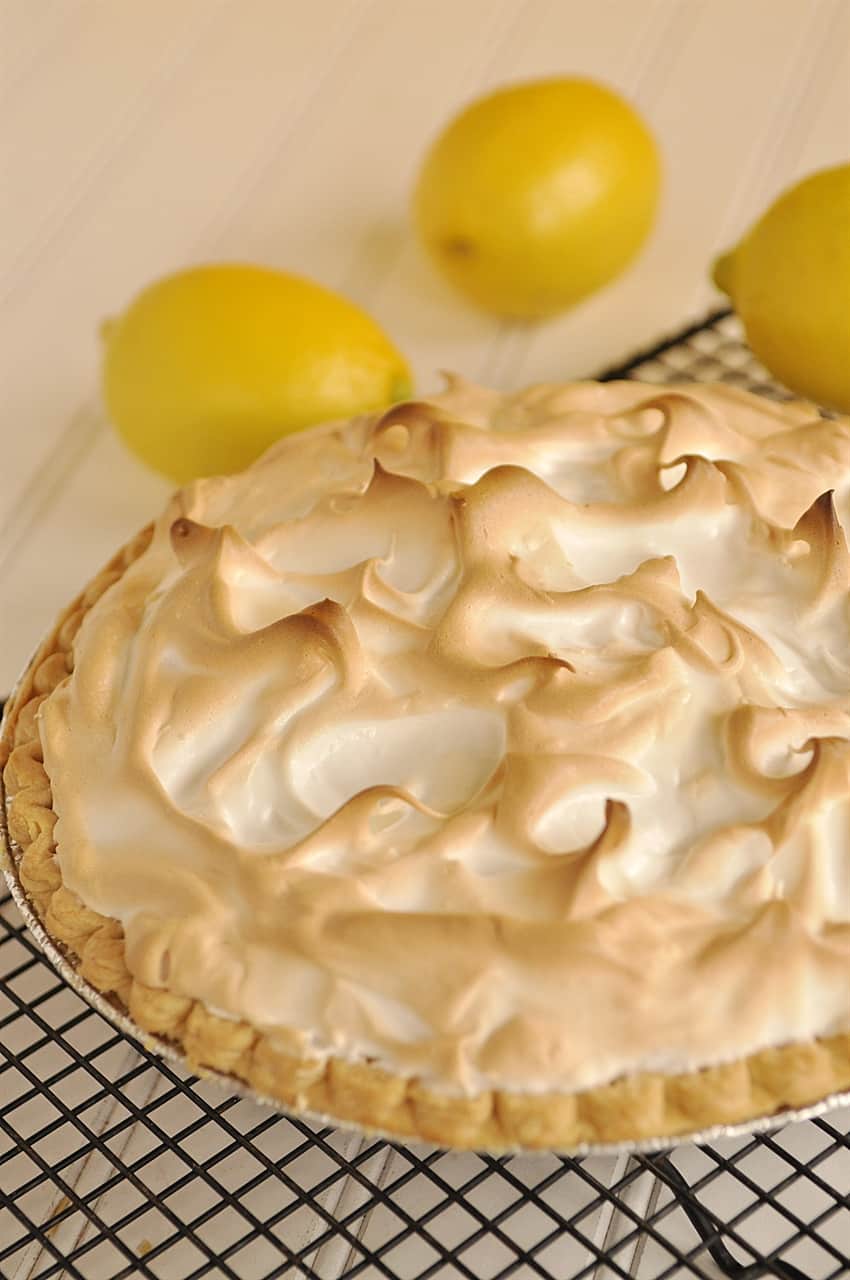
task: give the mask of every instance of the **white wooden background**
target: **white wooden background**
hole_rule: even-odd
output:
[[[850,156],[850,0],[308,0],[0,0],[0,692],[5,691],[54,612],[111,550],[160,505],[168,487],[123,451],[97,411],[98,323],[153,277],[193,262],[234,257],[290,267],[346,292],[373,312],[412,361],[421,391],[436,386],[440,367],[499,384],[591,374],[717,301],[707,278],[708,263],[796,176]],[[435,276],[412,237],[406,209],[413,178],[427,142],[457,105],[502,81],[556,72],[579,72],[605,80],[637,103],[661,141],[667,177],[660,223],[647,250],[630,274],[564,318],[535,329],[501,324],[468,308]]]

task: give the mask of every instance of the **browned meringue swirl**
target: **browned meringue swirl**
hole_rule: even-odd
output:
[[[683,1071],[850,1026],[850,425],[723,387],[574,383],[504,396],[454,379],[439,397],[285,439],[245,474],[196,482],[173,497],[146,552],[89,612],[76,643],[74,673],[41,708],[41,732],[53,787],[63,880],[91,907],[124,923],[130,969],[146,983],[199,999],[225,1017],[244,1018],[299,1051],[368,1059],[453,1089],[584,1089],[632,1070]]]

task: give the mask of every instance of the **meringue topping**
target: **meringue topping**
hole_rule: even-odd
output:
[[[150,547],[88,613],[75,644],[75,672],[41,707],[41,736],[53,789],[62,879],[89,907],[123,922],[130,970],[144,982],[201,1000],[221,1016],[244,1019],[297,1052],[369,1059],[453,1091],[585,1089],[635,1070],[683,1071],[850,1027],[850,555],[850,421],[822,420],[808,405],[779,405],[726,387],[578,383],[501,395],[453,378],[436,398],[285,438],[244,474],[198,481],[177,493],[158,521]]]

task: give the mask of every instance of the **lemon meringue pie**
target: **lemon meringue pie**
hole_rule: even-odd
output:
[[[850,420],[822,420],[810,405],[774,403],[727,387],[576,383],[502,395],[452,378],[442,395],[284,439],[245,473],[194,482],[88,586],[43,644],[6,716],[5,788],[19,884],[85,979],[128,1010],[136,1025],[179,1044],[193,1064],[225,1072],[286,1105],[392,1133],[490,1149],[554,1147],[684,1133],[812,1103],[850,1083]]]

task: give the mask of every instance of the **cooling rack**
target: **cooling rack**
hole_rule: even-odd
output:
[[[5,1280],[119,1280],[135,1276],[161,1280],[270,1280],[274,1277],[475,1280],[611,1280],[615,1277],[810,1280],[850,1278],[850,1109],[763,1134],[679,1147],[666,1154],[571,1159],[546,1155],[497,1158],[373,1140],[283,1117],[163,1062],[105,1021],[57,977],[24,927],[11,899],[0,891],[0,1275]],[[651,381],[720,380],[775,396],[783,395],[745,347],[735,317],[719,312],[603,375]]]

